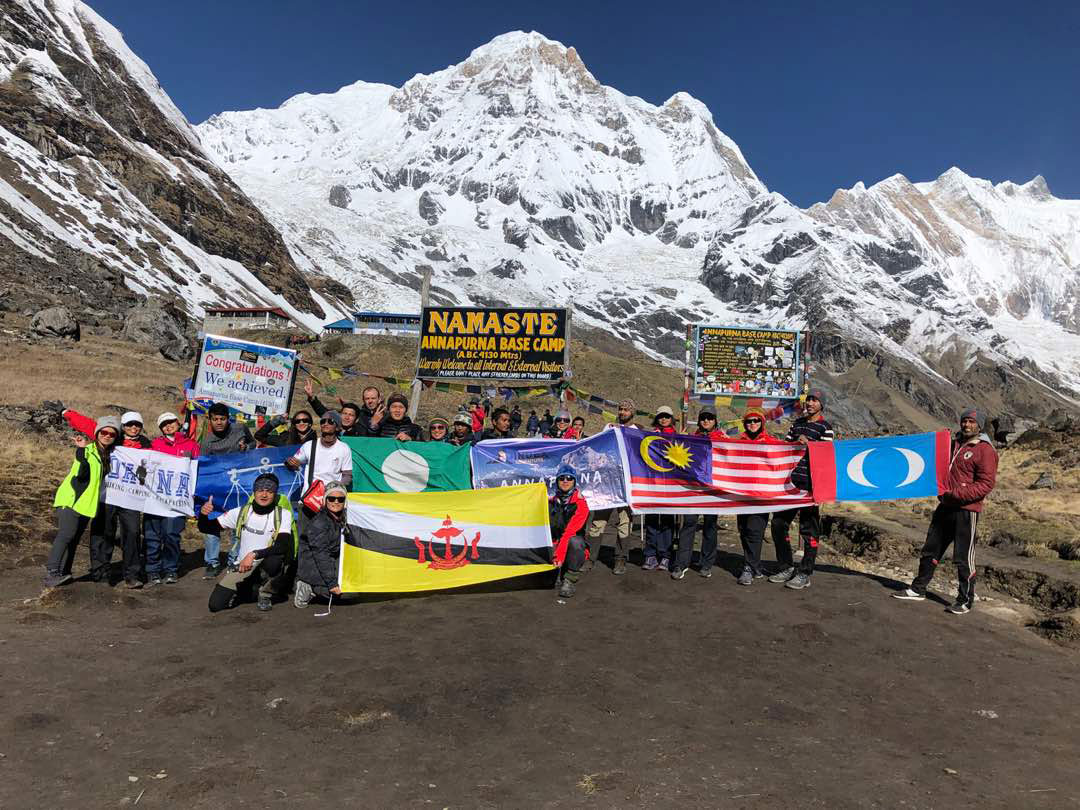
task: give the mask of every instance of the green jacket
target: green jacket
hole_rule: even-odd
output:
[[[79,514],[91,518],[96,515],[104,474],[104,464],[96,442],[76,450],[75,457],[71,470],[58,488],[54,500],[53,506],[70,508]]]

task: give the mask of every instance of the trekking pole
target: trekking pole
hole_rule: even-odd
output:
[[[331,615],[331,607],[332,603],[333,593],[331,592],[329,596],[328,606],[326,612],[314,613],[315,617],[323,617]]]

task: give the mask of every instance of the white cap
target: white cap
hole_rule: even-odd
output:
[[[666,405],[664,405],[657,408],[656,415],[658,416],[662,415],[666,415],[670,417],[674,417],[674,414],[672,408]]]
[[[179,417],[175,414],[171,412],[164,412],[158,417],[157,424],[159,428],[163,424],[171,421],[175,421],[179,422]]]
[[[133,411],[129,411],[122,414],[121,419],[121,424],[126,425],[130,423],[135,422],[141,425],[143,424],[143,419],[140,413]]]

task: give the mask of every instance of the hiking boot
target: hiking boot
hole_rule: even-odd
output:
[[[952,614],[961,615],[968,613],[971,608],[964,602],[960,602],[958,601],[947,607],[946,611]]]
[[[178,580],[177,574],[175,572],[171,572],[166,574],[164,578],[164,584],[170,585],[177,584]]]
[[[657,558],[654,556],[648,556],[642,566],[642,570],[649,571],[653,571],[657,570],[658,566]]]
[[[127,578],[125,581],[125,587],[128,589],[140,589],[144,586],[142,582],[135,578]]]
[[[262,596],[260,595],[258,599],[257,606],[258,610],[264,612],[272,610],[272,604],[269,596]]]
[[[796,590],[800,590],[810,587],[811,583],[809,574],[803,573],[796,573],[792,578],[785,583],[785,587]]]
[[[207,564],[204,570],[203,579],[206,580],[211,580],[216,578],[221,572],[221,566],[214,564]]]
[[[615,575],[624,575],[626,572],[626,560],[623,558],[617,558],[614,563],[612,573]]]
[[[771,576],[767,580],[772,583],[785,583],[792,579],[796,574],[794,567],[788,567]]]
[[[44,587],[49,588],[59,587],[72,581],[73,577],[69,574],[48,573],[44,580]]]
[[[309,584],[298,579],[295,584],[294,606],[298,608],[306,608],[312,600],[314,595],[313,590]]]
[[[924,601],[926,598],[925,594],[918,593],[910,588],[907,588],[902,591],[893,592],[892,597],[897,599],[911,601]]]
[[[750,568],[744,568],[737,580],[738,585],[747,586],[752,585],[754,577]]]
[[[700,568],[698,572],[702,578],[712,578],[712,570],[710,566],[706,566]]]
[[[670,569],[670,562],[669,558],[662,558],[658,565],[658,570],[667,571]]]
[[[149,586],[157,586],[162,585],[163,581],[160,574],[149,574],[147,584]]]
[[[672,571],[670,575],[671,579],[676,580],[681,580],[685,577],[687,569],[683,568],[677,568]]]
[[[574,583],[567,579],[564,578],[558,590],[558,596],[562,598],[569,598],[573,597],[576,591],[576,587]]]

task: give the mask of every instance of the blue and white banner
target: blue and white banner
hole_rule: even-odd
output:
[[[193,496],[197,481],[197,462],[189,458],[173,456],[151,450],[128,448],[120,446],[113,449],[110,455],[110,468],[103,482],[106,504],[132,509],[146,514],[169,517],[192,516],[194,512]]]
[[[302,493],[304,469],[294,472],[284,466],[284,461],[296,452],[297,446],[276,448],[268,447],[245,452],[207,456],[198,459],[198,480],[194,495],[196,505],[201,506],[212,495],[214,510],[211,517],[235,507],[244,505],[252,493],[251,488],[255,478],[264,473],[274,473],[280,481],[279,493],[287,495],[290,500],[297,500]]]
[[[829,442],[810,442],[808,446],[814,501],[875,501],[911,498],[933,497],[945,491],[947,482],[950,450],[950,433],[943,430],[938,432]]]
[[[296,351],[217,335],[205,335],[192,381],[193,398],[207,398],[216,402],[222,402],[237,410],[250,415],[262,414],[267,415],[285,414],[289,412],[298,359]]]
[[[550,494],[554,493],[556,471],[563,463],[571,466],[578,476],[578,485],[591,510],[599,510],[626,505],[624,478],[618,443],[615,431],[606,430],[580,441],[550,439],[520,439],[488,440],[477,443],[471,449],[473,484],[475,489],[539,482],[546,483]]]

